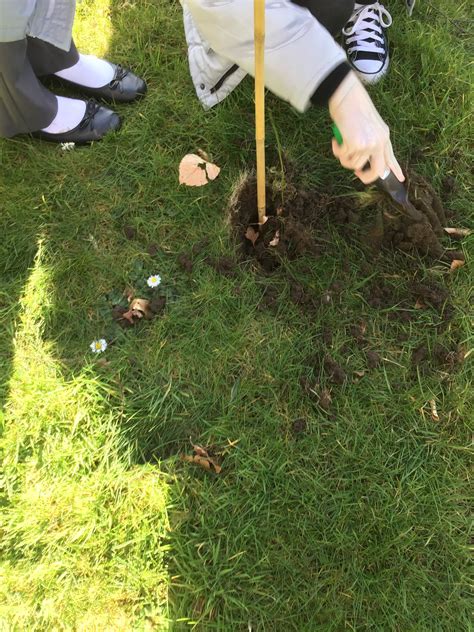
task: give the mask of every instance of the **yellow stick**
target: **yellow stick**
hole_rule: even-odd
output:
[[[264,224],[266,206],[265,193],[265,94],[264,52],[265,42],[265,0],[254,0],[254,28],[255,50],[255,102],[256,136],[257,174],[257,201],[259,224]]]

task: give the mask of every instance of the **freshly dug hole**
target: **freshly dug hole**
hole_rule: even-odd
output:
[[[328,248],[327,229],[333,224],[347,237],[356,238],[376,253],[384,248],[395,248],[406,252],[416,251],[433,259],[463,259],[462,253],[446,251],[441,242],[446,224],[446,214],[439,198],[431,186],[422,177],[412,173],[407,181],[411,203],[422,213],[423,221],[415,221],[407,215],[385,195],[377,191],[369,193],[369,197],[353,196],[335,197],[318,191],[299,189],[287,178],[283,192],[280,185],[275,184],[270,173],[267,182],[267,222],[262,226],[258,227],[256,180],[253,174],[244,176],[238,184],[230,201],[230,220],[244,259],[255,258],[266,271],[270,272],[279,266],[282,258],[292,259],[304,255],[316,256]],[[258,231],[258,239],[252,231]]]

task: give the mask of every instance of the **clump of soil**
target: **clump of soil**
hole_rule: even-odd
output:
[[[413,366],[418,368],[424,372],[431,370],[441,370],[449,373],[453,373],[460,368],[464,361],[464,348],[456,346],[449,348],[441,344],[436,344],[432,350],[424,344],[422,344],[414,350],[411,360]]]
[[[346,380],[346,373],[342,367],[332,358],[327,355],[324,359],[323,364],[324,370],[330,381],[335,384],[342,385]]]
[[[307,431],[308,424],[305,418],[298,418],[293,421],[291,429],[294,436],[297,438],[302,435]]]
[[[328,247],[325,229],[330,223],[339,227],[344,234],[359,235],[360,241],[376,251],[386,248],[393,248],[408,252],[415,251],[435,259],[445,259],[462,258],[462,253],[446,251],[441,241],[444,236],[443,228],[446,224],[446,214],[440,199],[430,184],[419,175],[411,173],[406,184],[416,218],[412,217],[385,194],[374,192],[368,199],[347,196],[333,197],[318,191],[309,191],[298,188],[288,178],[282,191],[281,181],[275,186],[270,177],[266,192],[267,202],[266,212],[268,220],[259,227],[256,205],[256,179],[252,176],[244,177],[238,185],[230,202],[230,219],[243,256],[255,258],[265,271],[272,272],[280,265],[282,258],[291,260],[303,255],[317,256]]]

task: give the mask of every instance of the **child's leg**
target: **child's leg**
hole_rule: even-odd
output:
[[[324,0],[291,0],[296,4],[308,9],[321,24],[333,35],[335,35],[340,32],[347,22],[352,14],[354,7],[354,0],[330,0],[329,2]]]
[[[37,78],[27,54],[27,39],[0,44],[0,137],[11,137],[17,134],[35,131],[47,127],[56,116],[58,105],[55,95],[45,88]]]

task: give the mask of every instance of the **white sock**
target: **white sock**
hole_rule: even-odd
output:
[[[60,96],[56,96],[58,103],[58,110],[56,116],[50,125],[42,130],[42,131],[53,134],[59,134],[67,132],[77,127],[84,117],[86,109],[86,102],[81,100],[73,99]]]
[[[73,66],[55,73],[59,77],[73,82],[85,87],[94,88],[100,88],[110,83],[113,79],[115,72],[115,68],[108,62],[91,55],[80,54],[78,62]]]

